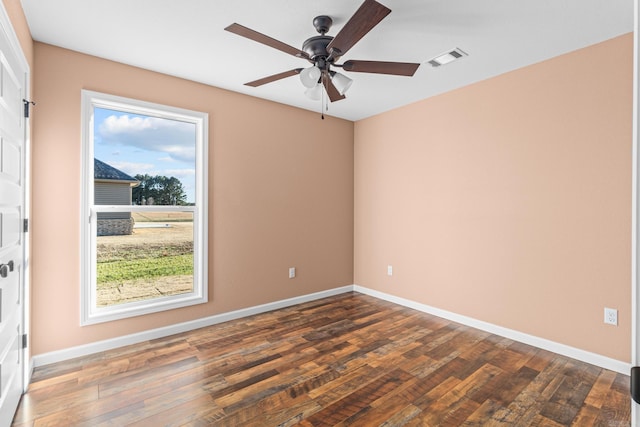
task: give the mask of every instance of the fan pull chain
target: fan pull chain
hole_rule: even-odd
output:
[[[325,82],[326,76],[324,73],[322,77],[323,83],[323,88],[321,92],[321,119],[324,120],[324,106],[326,94],[326,85],[324,84]]]

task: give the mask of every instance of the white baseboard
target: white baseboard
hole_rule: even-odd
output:
[[[331,296],[353,291],[353,284],[342,287],[301,296],[220,314],[204,318],[123,336],[51,352],[32,356],[32,367],[37,367],[46,365],[121,347],[146,341],[160,338],[245,317],[312,301]]]
[[[397,304],[446,319],[507,338],[620,373],[629,375],[631,364],[541,338],[472,318],[357,285],[350,285],[342,287],[265,304],[216,315],[191,321],[97,342],[33,356],[31,363],[32,367],[37,367],[116,348],[164,337],[245,317],[353,291]]]
[[[437,308],[360,286],[354,285],[353,290],[360,293],[430,314],[468,326],[539,348],[597,366],[606,369],[627,375],[629,375],[631,364],[559,343],[517,331]]]

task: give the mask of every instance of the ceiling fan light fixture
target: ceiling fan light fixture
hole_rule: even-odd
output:
[[[353,82],[353,80],[341,73],[336,72],[332,74],[331,79],[334,85],[338,91],[340,95],[344,95],[351,86]]]
[[[319,67],[313,66],[300,71],[300,79],[303,85],[308,88],[311,89],[317,85],[321,75],[321,71]]]
[[[335,36],[327,36],[333,21],[328,15],[317,16],[313,21],[314,26],[320,35],[308,38],[302,44],[302,49],[297,48],[237,23],[227,26],[225,30],[245,38],[262,44],[298,58],[308,61],[313,65],[307,68],[297,68],[271,75],[246,83],[246,86],[257,87],[298,74],[308,97],[322,100],[324,109],[325,94],[328,103],[338,101],[346,98],[344,94],[350,88],[352,81],[349,77],[338,74],[331,70],[332,67],[340,67],[347,72],[371,73],[404,76],[413,76],[420,64],[415,63],[360,60],[349,60],[341,64],[335,62],[344,55],[387,16],[392,10],[375,0],[363,0],[362,4],[338,32]]]
[[[452,50],[444,53],[433,58],[427,62],[434,67],[438,67],[447,64],[464,57],[469,55],[457,47]]]
[[[317,101],[321,99],[323,87],[321,83],[317,83],[312,87],[305,90],[305,95],[312,100]]]

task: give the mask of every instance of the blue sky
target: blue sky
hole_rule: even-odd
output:
[[[94,112],[94,155],[98,159],[132,176],[139,174],[174,176],[182,182],[189,202],[195,202],[195,156],[196,124],[104,109],[95,107]]]

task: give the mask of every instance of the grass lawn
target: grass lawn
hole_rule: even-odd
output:
[[[193,258],[192,254],[184,255],[164,256],[156,258],[141,258],[97,263],[97,279],[98,287],[104,283],[155,277],[193,274]]]

